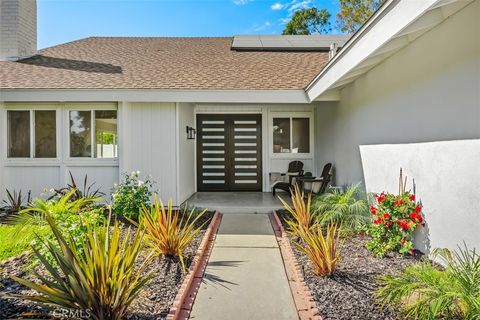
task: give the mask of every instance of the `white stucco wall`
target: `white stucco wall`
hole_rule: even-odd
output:
[[[316,108],[317,118],[317,153],[322,155],[316,159],[319,163],[325,162],[323,149],[328,155],[327,159],[333,159],[336,170],[336,183],[343,184],[361,181],[363,176],[358,145],[390,143],[404,143],[480,138],[480,38],[477,33],[480,28],[480,1],[476,1],[465,8],[422,36],[351,84],[342,89],[337,107],[322,103]],[[393,167],[391,172],[396,172],[397,168]]]
[[[471,246],[480,247],[480,168],[480,72],[480,18],[480,1],[475,1],[386,60],[352,83],[341,90],[339,103],[320,103],[316,109],[317,165],[331,160],[335,165],[336,183],[340,185],[365,180],[367,192],[398,192],[398,171],[401,166],[410,179],[415,178],[417,195],[423,203],[428,228],[416,234],[415,246],[425,252],[434,247],[447,247],[453,249],[464,241]]]
[[[195,104],[191,103],[177,103],[176,107],[177,127],[177,154],[178,176],[177,195],[178,193],[178,203],[181,203],[187,200],[195,191],[195,187],[196,183],[195,178],[195,148],[196,140],[187,139],[186,127],[196,127],[195,122],[195,117],[194,112]]]
[[[454,250],[457,245],[462,245],[463,241],[471,247],[480,248],[480,140],[460,140],[456,141],[385,145],[373,145],[360,147],[367,192],[374,192],[386,191],[398,194],[398,169],[402,167],[407,177],[407,187],[412,190],[412,182],[415,178],[416,196],[423,204],[426,223],[426,228],[417,232],[415,239],[415,245],[420,251],[427,252],[433,248],[439,248],[446,247]]]
[[[120,173],[139,170],[142,176],[149,174],[156,183],[155,187],[158,191],[160,197],[165,203],[170,198],[177,204],[177,200],[176,131],[176,108],[175,103],[129,103],[125,102],[121,104],[121,113],[122,117],[120,141]]]

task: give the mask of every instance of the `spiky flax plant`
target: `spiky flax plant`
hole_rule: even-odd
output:
[[[159,254],[174,257],[178,257],[182,268],[186,270],[184,255],[185,251],[202,228],[204,224],[197,226],[197,221],[205,214],[206,210],[196,214],[195,207],[188,213],[186,206],[183,212],[179,209],[174,211],[171,198],[166,208],[162,201],[155,196],[153,205],[150,209],[145,207],[141,210],[140,217],[140,225],[145,228],[147,234],[146,243],[154,249]]]
[[[45,276],[35,272],[38,281],[32,281],[12,276],[15,281],[36,291],[34,296],[13,296],[68,310],[81,310],[88,313],[94,320],[119,320],[124,318],[128,307],[137,296],[142,288],[151,278],[151,274],[143,275],[152,255],[148,255],[140,262],[139,256],[143,245],[144,232],[138,231],[133,235],[130,229],[123,233],[117,221],[111,228],[108,220],[103,226],[87,226],[87,231],[83,237],[82,252],[70,236],[65,237],[48,213],[44,216],[53,233],[55,241],[42,240],[48,252],[53,258],[53,263],[42,253],[34,248],[34,253],[49,274]]]
[[[289,205],[288,202],[279,196],[278,197],[281,202],[286,210],[290,213],[292,220],[287,220],[287,222],[291,228],[295,226],[303,230],[308,230],[312,226],[313,222],[313,218],[311,212],[311,195],[309,193],[305,202],[305,194],[303,190],[302,191],[296,183],[291,190],[291,196],[292,206]]]

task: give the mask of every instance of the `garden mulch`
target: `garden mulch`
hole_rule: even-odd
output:
[[[312,265],[307,256],[292,243],[296,240],[289,235],[294,253],[299,263],[302,267],[302,273],[316,303],[321,315],[324,320],[356,319],[360,320],[371,319],[384,319],[391,320],[402,319],[398,310],[388,307],[382,308],[375,300],[373,292],[378,286],[376,282],[378,276],[400,272],[420,259],[421,253],[414,256],[403,256],[397,253],[391,253],[381,259],[366,249],[367,236],[358,235],[345,239],[341,247],[341,256],[339,265],[335,273],[326,277],[314,276]],[[285,221],[287,213],[279,210],[278,214],[283,225],[287,228]]]
[[[126,319],[133,320],[165,319],[167,316],[179,289],[187,273],[182,270],[178,259],[166,257],[157,257],[151,261],[145,272],[145,276],[152,271],[154,276],[142,290],[129,308]],[[15,319],[27,313],[34,313],[46,316],[41,318],[47,318],[52,314],[52,310],[41,306],[35,303],[18,299],[8,299],[3,296],[10,294],[33,295],[33,291],[17,283],[10,278],[11,275],[33,279],[33,275],[28,267],[31,263],[27,254],[23,254],[8,260],[0,264],[0,319]],[[212,219],[214,212],[207,212],[202,218],[197,221],[198,226],[203,224],[202,230],[193,238],[192,245],[185,251],[185,263],[187,270],[191,264],[208,226],[208,221]],[[41,267],[37,266],[34,270],[44,273]],[[38,319],[37,315],[34,319]]]

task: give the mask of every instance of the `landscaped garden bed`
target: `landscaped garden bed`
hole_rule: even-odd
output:
[[[160,319],[171,318],[178,305],[178,299],[192,293],[190,279],[201,277],[202,264],[208,253],[208,247],[218,227],[220,215],[213,212],[173,208],[171,202],[164,206],[155,196],[153,204],[148,203],[152,194],[138,178],[138,173],[131,173],[129,187],[116,194],[118,200],[114,213],[107,207],[95,205],[99,200],[97,191],[80,193],[73,180],[67,188],[58,190],[49,200],[36,200],[23,207],[20,213],[0,222],[0,240],[4,239],[0,247],[0,319],[29,318],[147,319]]]
[[[155,269],[154,277],[143,288],[130,307],[128,312],[127,319],[161,319],[166,318],[174,301],[175,297],[187,274],[182,268],[177,258],[173,258],[160,256],[153,259],[144,272],[145,275]],[[20,317],[23,313],[33,313],[37,312],[44,315],[52,315],[52,309],[41,308],[37,303],[25,301],[20,299],[8,299],[1,297],[10,294],[33,295],[34,291],[13,281],[9,276],[12,275],[34,280],[32,272],[32,255],[27,253],[16,256],[0,263],[0,319],[11,319]],[[197,226],[202,226],[202,230],[194,237],[191,244],[184,253],[185,257],[185,264],[187,269],[189,268],[213,216],[213,212],[207,212],[203,217],[196,222]],[[38,272],[44,273],[43,267],[38,265],[33,268]],[[146,250],[141,255],[145,256],[148,254]],[[122,228],[126,228],[125,223]]]
[[[286,210],[274,213],[272,221],[281,249],[293,296],[301,319],[316,319],[320,316],[324,319],[478,319],[480,314],[480,255],[465,244],[455,250],[436,248],[430,251],[431,260],[413,248],[413,233],[426,225],[423,206],[414,193],[405,190],[406,180],[400,171],[398,194],[386,193],[373,194],[370,203],[357,185],[347,187],[345,191],[334,189],[313,198],[295,186],[291,193],[291,202],[281,200]],[[299,284],[292,283],[292,279]]]
[[[398,310],[388,306],[382,308],[375,299],[373,292],[378,288],[377,279],[379,275],[397,273],[402,271],[408,266],[418,261],[418,256],[406,256],[393,252],[382,258],[367,250],[366,245],[369,237],[362,235],[358,235],[346,238],[340,248],[341,258],[338,267],[332,275],[321,277],[314,275],[312,266],[308,257],[292,243],[299,240],[293,235],[287,233],[296,259],[301,267],[303,276],[323,319],[402,319]],[[289,215],[285,210],[277,212],[284,228],[288,228],[286,221]]]

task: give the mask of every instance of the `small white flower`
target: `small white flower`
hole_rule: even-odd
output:
[[[137,176],[140,175],[140,171],[137,170],[136,173]]]
[[[143,185],[144,183],[144,182],[140,180],[139,179],[138,184],[139,187]]]

